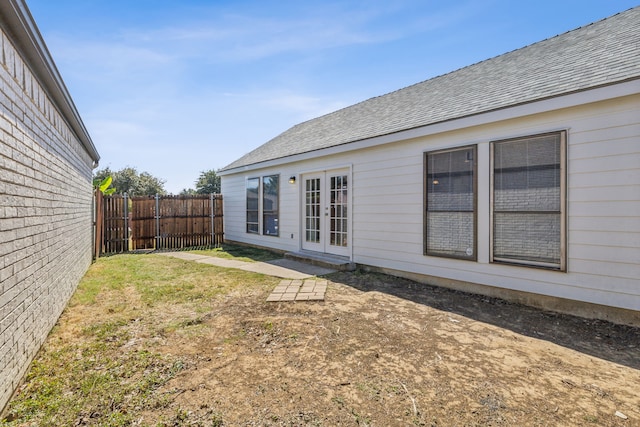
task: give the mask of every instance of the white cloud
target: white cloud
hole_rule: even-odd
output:
[[[291,8],[280,7],[274,13],[261,2],[251,3],[253,9],[242,10],[235,8],[233,13],[214,7],[199,14],[177,16],[173,19],[147,22],[129,20],[127,26],[86,33],[86,38],[59,33],[47,35],[47,42],[102,157],[101,165],[118,169],[130,165],[167,180],[167,188],[175,193],[192,184],[200,171],[224,166],[299,122],[323,115],[359,101],[366,91],[348,87],[349,83],[337,82],[328,90],[327,71],[340,78],[334,69],[341,66],[340,55],[354,47],[374,47],[438,27],[459,19],[457,13],[422,16],[417,13],[401,25],[388,15],[406,12],[405,5],[422,8],[419,2],[367,3],[292,3]],[[366,85],[364,77],[356,86]]]
[[[87,39],[82,40],[65,38],[64,36],[59,35],[49,37],[48,42],[49,47],[55,54],[56,62],[73,64],[75,70],[91,70],[92,75],[106,75],[116,73],[124,74],[157,67],[165,65],[172,60],[171,55],[158,49],[154,49],[129,43]]]
[[[129,46],[133,54],[137,48],[141,50],[143,61],[148,54],[153,59],[153,52],[162,58],[200,58],[215,62],[259,60],[284,53],[309,53],[314,51],[344,46],[382,42],[399,38],[408,27],[395,27],[384,24],[384,17],[389,9],[368,2],[365,7],[355,7],[343,4],[322,3],[305,7],[283,16],[276,13],[249,10],[243,13],[221,13],[215,8],[208,13],[173,22],[169,25],[146,28],[123,28],[111,34],[111,39],[115,46]],[[108,53],[109,48],[98,48]]]

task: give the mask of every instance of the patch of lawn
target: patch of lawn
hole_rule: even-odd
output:
[[[209,265],[154,255],[124,254],[99,259],[87,272],[71,301],[71,305],[96,303],[98,295],[107,291],[120,291],[133,287],[146,304],[155,304],[169,301],[176,302],[185,302],[209,299],[241,285],[261,282],[263,275],[216,267]]]
[[[8,406],[6,419],[0,421],[0,426],[19,426],[102,425],[115,426],[138,425],[147,412],[165,408],[172,402],[174,395],[156,391],[185,367],[186,362],[180,357],[162,351],[161,341],[169,334],[194,337],[207,331],[206,319],[211,316],[211,301],[233,292],[262,292],[273,287],[278,279],[263,275],[160,256],[127,254],[102,258],[90,267],[65,311],[30,368],[23,385]],[[208,417],[213,419],[217,416],[213,411]],[[172,419],[164,425],[175,425]]]
[[[32,364],[24,385],[9,407],[9,421],[3,421],[1,425],[22,425],[27,422],[40,426],[81,425],[87,424],[117,426],[131,425],[139,418],[133,408],[148,409],[162,407],[167,404],[166,397],[155,393],[156,389],[164,384],[184,367],[180,359],[147,350],[123,351],[123,342],[129,334],[126,332],[127,324],[118,322],[93,325],[86,330],[83,339],[60,345],[46,345]]]
[[[248,262],[264,262],[282,258],[282,255],[268,250],[246,246],[224,244],[223,247],[204,250],[194,250],[193,252],[205,255]]]

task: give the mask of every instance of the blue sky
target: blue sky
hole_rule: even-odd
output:
[[[167,191],[174,193],[192,186],[201,171],[223,167],[297,123],[554,36],[636,6],[638,0],[539,0],[535,2],[508,0],[456,1],[399,0],[389,1],[131,0],[26,0],[29,7],[101,157],[100,166],[116,170],[129,165],[165,180]]]

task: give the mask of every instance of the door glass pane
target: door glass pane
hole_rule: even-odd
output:
[[[330,177],[330,238],[330,244],[334,246],[346,247],[348,243],[347,224],[348,188],[346,175],[340,175]]]
[[[320,241],[320,178],[314,178],[305,180],[305,201],[306,221],[305,238],[307,242],[314,242],[316,243]]]

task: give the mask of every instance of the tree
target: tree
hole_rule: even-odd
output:
[[[164,195],[167,193],[164,187],[165,181],[154,176],[147,172],[140,173],[133,167],[126,167],[118,171],[112,172],[109,167],[96,171],[94,175],[94,180],[100,180],[100,182],[110,176],[112,177],[112,185],[116,190],[117,195],[126,193],[131,196],[136,196],[153,195],[157,194]]]
[[[217,174],[215,170],[210,170],[201,172],[199,178],[195,183],[196,189],[196,193],[201,194],[220,193],[221,189],[221,185],[220,178]]]
[[[179,195],[184,196],[191,196],[197,194],[195,189],[190,188],[186,189],[185,187],[179,194]]]
[[[155,177],[147,172],[142,172],[139,176],[138,184],[135,191],[132,195],[153,195],[157,194],[162,195],[168,194],[164,188],[165,181]]]

